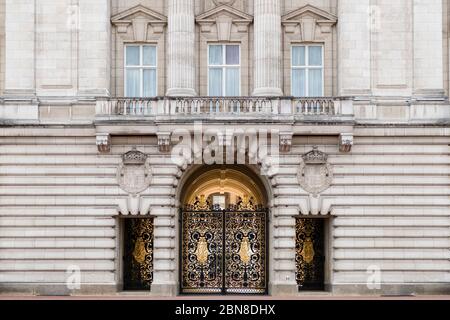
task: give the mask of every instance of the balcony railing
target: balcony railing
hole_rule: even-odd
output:
[[[324,117],[326,118],[344,116],[353,114],[353,104],[351,99],[338,97],[303,98],[281,97],[160,97],[156,98],[121,98],[99,99],[97,101],[96,112],[97,116],[124,116],[145,117],[168,116],[180,117],[185,116],[197,117],[234,116],[255,116],[269,117],[277,115],[308,117]]]

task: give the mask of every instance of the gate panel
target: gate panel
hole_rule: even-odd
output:
[[[266,212],[262,211],[254,212],[240,212],[225,212],[225,267],[225,291],[231,293],[265,293],[267,288],[266,279]]]
[[[125,246],[124,251],[124,290],[150,290],[151,285],[153,278],[153,218],[141,218],[137,219],[124,219],[125,228],[124,241]]]
[[[324,290],[324,264],[325,260],[324,251],[324,219],[319,219],[297,218],[296,221],[296,263],[297,267],[296,278],[299,290]]]
[[[184,211],[182,219],[182,261],[181,290],[185,293],[218,293],[222,292],[223,282],[223,216],[221,211],[195,212],[197,211]]]

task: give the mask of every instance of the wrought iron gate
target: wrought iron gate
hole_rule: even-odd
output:
[[[151,285],[153,278],[153,218],[138,218],[134,219],[125,219],[124,223],[125,227],[124,242],[124,290],[150,290]]]
[[[324,251],[324,219],[319,219],[297,218],[296,221],[296,263],[297,267],[296,278],[299,290],[324,290],[324,264],[325,260]]]
[[[266,219],[266,209],[255,206],[234,205],[225,210],[215,207],[194,205],[186,207],[182,214],[181,220],[182,224],[181,249],[181,293],[206,293],[263,294],[267,292],[267,263],[266,240],[267,236]]]

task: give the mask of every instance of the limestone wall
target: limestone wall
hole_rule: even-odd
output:
[[[119,199],[127,199],[126,193],[118,187],[116,175],[121,155],[134,146],[148,154],[153,176],[150,188],[141,196],[151,203],[150,215],[155,216],[154,294],[175,294],[178,286],[178,218],[175,195],[179,179],[183,174],[167,157],[158,152],[155,137],[113,137],[111,155],[98,155],[92,128],[48,129],[36,128],[3,128],[0,143],[0,260],[0,282],[4,290],[19,289],[40,292],[64,292],[68,266],[80,266],[82,273],[82,292],[110,292],[121,288],[121,221],[118,210]],[[357,285],[359,291],[366,291],[367,267],[379,267],[384,290],[411,290],[415,292],[444,290],[449,281],[450,190],[448,186],[449,162],[448,152],[449,136],[444,129],[391,130],[380,128],[358,128],[355,133],[355,144],[351,154],[340,154],[334,137],[295,136],[292,152],[281,157],[280,173],[273,178],[272,217],[270,227],[270,279],[272,294],[282,294],[286,288],[295,286],[295,239],[294,216],[301,214],[300,205],[308,194],[298,185],[297,172],[301,156],[315,145],[329,154],[334,173],[333,185],[321,195],[322,199],[331,203],[327,235],[327,283],[335,290],[354,292],[349,286]],[[418,285],[413,289],[405,289],[407,285]],[[376,294],[380,291],[367,291]]]

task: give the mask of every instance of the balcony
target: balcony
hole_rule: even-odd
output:
[[[207,121],[272,121],[335,122],[344,122],[353,120],[353,102],[351,98],[341,97],[300,98],[286,97],[158,97],[156,98],[118,98],[98,99],[96,106],[96,121],[104,121],[137,120],[187,122],[198,120]]]

